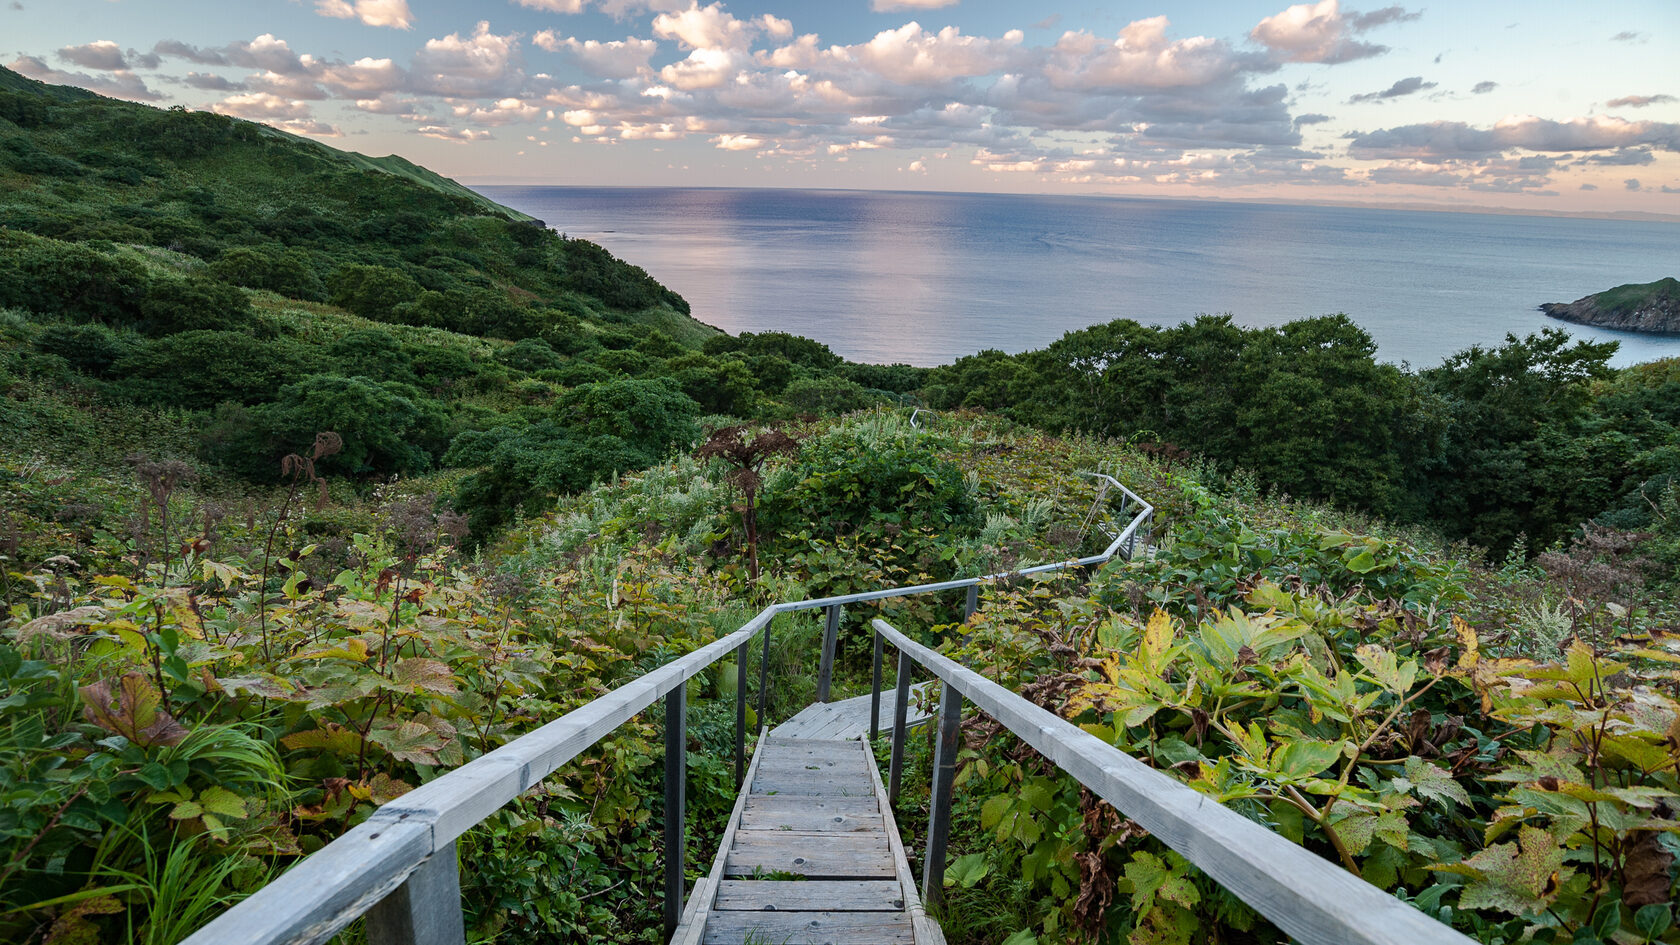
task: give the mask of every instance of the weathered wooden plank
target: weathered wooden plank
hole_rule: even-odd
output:
[[[832,753],[806,753],[802,755],[785,755],[777,751],[772,757],[764,758],[764,763],[758,767],[758,773],[781,772],[815,772],[864,777],[864,752]]]
[[[790,800],[798,802],[775,812],[756,810],[750,806],[742,818],[742,829],[789,832],[799,834],[849,833],[885,830],[883,815],[872,800],[867,801],[867,809],[844,812],[828,807],[814,809],[813,798],[787,795],[752,796],[752,801],[767,800]],[[851,800],[849,797],[833,800]]]
[[[945,939],[940,925],[929,917],[918,895],[902,842],[890,804],[885,803],[885,790],[875,759],[871,755],[869,767],[872,783],[878,797],[883,799],[881,806],[884,820],[884,832],[888,839],[890,852],[897,872],[897,881],[902,890],[905,903],[905,910],[911,919],[916,945],[945,945]]]
[[[818,760],[767,763],[759,770],[759,778],[781,781],[794,781],[804,779],[835,780],[853,781],[861,784],[867,781],[864,759],[860,757],[843,763],[822,763]]]
[[[772,730],[772,734],[780,737],[818,739],[863,739],[871,730],[872,694],[825,704],[813,704]],[[932,705],[924,696],[930,684],[922,683],[914,687],[910,702],[907,706],[907,725],[921,725],[932,717]],[[882,719],[890,718],[896,710],[896,690],[888,689],[880,693],[880,710]]]
[[[803,772],[797,775],[789,774],[778,777],[768,777],[762,774],[753,781],[751,793],[757,795],[775,795],[850,796],[859,797],[872,796],[872,791],[862,776],[850,777],[823,776],[815,772]]]
[[[431,854],[430,826],[423,823],[377,823],[369,819],[319,851],[183,941],[192,945],[222,945],[233,942],[281,942],[311,945],[327,940],[395,889]]]
[[[749,796],[743,789],[738,794],[720,841],[720,849],[716,855],[709,875],[698,881],[684,911],[682,923],[671,937],[671,945],[700,945],[712,899],[723,879],[727,852],[742,821]],[[762,732],[745,776],[750,784],[764,751],[766,741]]]
[[[452,842],[448,847],[435,853],[408,877],[403,884],[372,907],[366,914],[366,932],[369,945],[465,945],[464,918],[459,883],[457,850]]]
[[[889,912],[903,911],[905,904],[902,887],[896,879],[849,881],[817,880],[795,881],[725,880],[719,885],[713,911],[779,911],[783,912],[858,911]]]
[[[1160,772],[1001,686],[904,636],[884,621],[876,620],[873,625],[893,643],[1047,758],[1182,855],[1303,945],[1414,945],[1421,943],[1469,945],[1471,940],[1337,866]]]
[[[791,873],[809,877],[893,878],[896,874],[886,836],[851,835],[817,838],[783,832],[737,831],[726,860],[725,875],[729,877],[754,877],[756,873]]]
[[[911,921],[902,913],[853,912],[719,912],[712,915],[705,931],[702,945],[743,945],[749,941],[766,945],[914,945]]]

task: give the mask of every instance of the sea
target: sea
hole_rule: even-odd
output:
[[[1043,347],[1070,331],[1122,317],[1157,325],[1173,325],[1203,313],[1230,314],[1237,324],[1258,328],[1310,316],[1343,312],[1373,336],[1381,359],[1424,369],[1461,350],[1558,326],[1581,338],[1618,341],[1617,366],[1680,355],[1680,336],[1653,336],[1568,325],[1540,314],[1540,303],[1565,302],[1615,286],[1680,275],[1680,223],[1535,216],[1136,198],[827,190],[482,186],[475,189],[566,234],[598,242],[687,298],[695,318],[731,332],[785,331],[814,338],[851,360],[932,366],[991,348],[1013,353]]]

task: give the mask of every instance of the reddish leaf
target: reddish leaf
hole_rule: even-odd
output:
[[[178,744],[187,734],[187,730],[161,708],[162,697],[157,688],[141,673],[129,673],[117,681],[115,693],[110,681],[102,681],[81,687],[80,692],[85,702],[84,714],[88,720],[141,746],[168,745]]]

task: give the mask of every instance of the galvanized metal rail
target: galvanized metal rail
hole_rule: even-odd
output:
[[[770,605],[738,629],[396,799],[186,939],[181,945],[310,945],[325,941],[364,914],[370,945],[462,945],[465,938],[455,841],[465,832],[661,699],[665,709],[665,917],[667,933],[677,928],[683,909],[687,680],[733,653],[737,667],[735,770],[738,785],[745,774],[745,708],[749,644],[762,634],[758,712],[765,717],[771,623],[778,614],[815,609],[827,610],[819,686],[826,694],[831,676],[842,609],[851,604],[964,589],[967,613],[973,614],[980,584],[1105,563],[1119,554],[1130,558],[1147,535],[1154,508],[1108,474],[1094,474],[1123,496],[1134,516],[1101,554],[977,577]],[[897,796],[900,757],[895,750],[889,794]],[[894,710],[898,729],[904,729],[904,692]],[[875,689],[879,690],[880,643],[876,645]],[[871,735],[880,727],[877,707]]]

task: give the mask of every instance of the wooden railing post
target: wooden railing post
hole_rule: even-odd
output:
[[[826,623],[823,637],[818,684],[817,699],[818,703],[828,703],[836,650],[839,623],[842,609],[840,605],[831,605],[826,608]]]
[[[963,698],[949,682],[942,684],[942,694],[938,718],[938,738],[936,743],[928,829],[927,853],[924,861],[922,897],[925,904],[934,908],[942,902],[946,849],[950,823],[952,795],[963,705]]]
[[[894,720],[891,737],[891,750],[889,766],[889,777],[888,804],[895,804],[899,795],[902,763],[905,740],[912,660],[908,654],[900,650],[898,659],[895,695]]]
[[[873,632],[871,689],[870,740],[872,746],[879,733],[879,725],[883,648],[884,642],[879,632]]]
[[[685,861],[686,745],[686,683],[680,683],[666,696],[664,788],[665,815],[664,830],[665,852],[665,899],[664,903],[665,937],[669,941],[679,924],[683,908]]]
[[[456,845],[452,840],[442,849],[437,850],[394,891],[374,905],[366,914],[366,928],[369,945],[465,945],[464,922],[459,881]]]
[[[745,772],[746,693],[748,679],[748,671],[747,666],[750,655],[750,640],[737,648],[736,655],[735,755],[734,762],[737,788],[742,784]]]
[[[762,646],[757,711],[759,728],[767,724],[767,709],[768,675],[770,663],[771,629],[774,621],[773,615],[765,624],[762,631]]]

